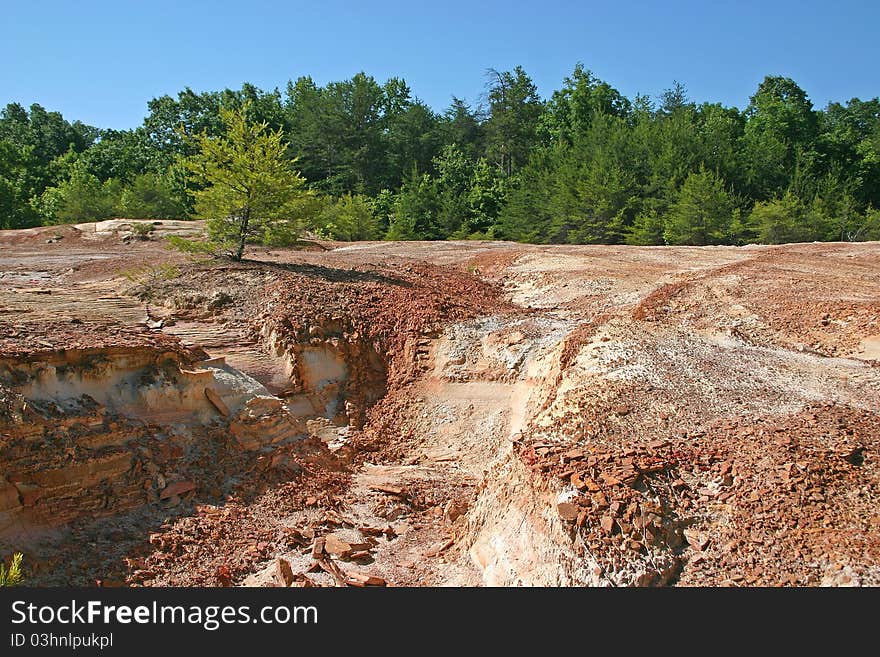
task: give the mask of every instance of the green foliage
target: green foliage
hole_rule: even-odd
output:
[[[725,188],[724,182],[711,171],[702,168],[697,172],[689,175],[681,189],[677,199],[671,208],[665,224],[664,237],[667,244],[678,245],[699,245],[722,244],[729,240],[729,226],[733,212],[733,201]]]
[[[486,157],[497,165],[500,170],[509,176],[528,161],[530,151],[537,143],[537,130],[544,106],[534,83],[521,67],[517,66],[512,72],[508,71],[501,72],[490,68],[487,73],[488,80],[487,91],[489,106],[489,117],[486,123]]]
[[[630,166],[625,124],[621,119],[602,115],[596,117],[587,139],[577,145],[561,174],[570,176],[567,187],[554,200],[560,216],[569,216],[569,225],[565,227],[567,241],[579,243],[614,243],[619,241],[626,225],[630,222],[634,206],[632,198],[637,192],[635,177]]]
[[[0,140],[6,141],[21,149],[29,150],[36,166],[34,171],[42,184],[40,189],[50,183],[47,168],[51,161],[71,150],[77,153],[82,152],[94,142],[98,131],[79,122],[70,123],[64,119],[60,113],[48,111],[38,104],[32,104],[28,110],[16,103],[10,103],[0,113]]]
[[[869,241],[880,240],[880,209],[875,209],[869,206],[866,210],[863,216],[860,228],[853,236],[855,240],[864,241]]]
[[[452,102],[445,112],[438,126],[445,144],[454,145],[461,149],[469,161],[473,161],[479,158],[484,152],[485,140],[485,118],[480,108],[473,108],[464,100],[453,96]]]
[[[155,227],[150,221],[145,223],[132,223],[130,226],[132,234],[143,240],[149,239],[149,235],[154,231]]]
[[[262,243],[277,243],[295,239],[304,221],[310,218],[303,216],[303,200],[310,195],[303,178],[293,167],[293,162],[286,157],[286,146],[281,129],[271,131],[266,123],[251,123],[247,117],[248,104],[237,110],[221,108],[219,112],[225,128],[225,135],[212,137],[207,131],[187,137],[196,152],[180,161],[200,188],[195,191],[195,217],[205,219],[209,240],[222,252],[236,260],[241,260],[246,244],[251,241]]]
[[[537,242],[642,244],[865,239],[876,234],[876,210],[880,205],[880,98],[829,104],[824,110],[814,108],[806,92],[788,77],[768,76],[760,83],[745,109],[691,101],[684,86],[676,81],[655,100],[639,95],[631,100],[579,63],[545,102],[525,70],[488,71],[484,103],[471,104],[455,96],[447,109],[437,113],[417,98],[405,80],[393,77],[382,82],[364,73],[319,85],[307,76],[289,82],[284,90],[262,90],[246,82],[241,88],[197,93],[190,89],[150,100],[143,124],[131,130],[98,130],[35,105],[9,104],[0,111],[0,229],[118,217],[137,218],[207,217],[213,248],[237,256],[248,240],[278,245],[295,243],[300,227],[340,239],[383,236],[398,239],[497,238]],[[246,172],[260,182],[234,191],[220,172]],[[219,149],[210,167],[201,148],[205,141],[229,147],[226,161]],[[227,112],[238,112],[253,132],[231,133]]]
[[[467,228],[470,222],[471,214],[468,196],[474,171],[473,163],[468,160],[465,155],[457,144],[452,144],[447,146],[434,162],[437,173],[437,185],[440,206],[437,222],[446,236],[457,234],[461,229],[468,233]]]
[[[223,125],[219,114],[220,106],[220,94],[215,92],[197,94],[188,87],[179,93],[176,100],[167,95],[153,99],[148,104],[149,113],[145,119],[143,128],[147,138],[155,149],[162,157],[172,160],[178,156],[192,153],[193,145],[186,143],[185,135],[206,133],[214,137],[222,133]]]
[[[626,121],[618,117],[598,113],[593,119],[587,132],[577,137],[573,145],[561,141],[538,153],[521,173],[518,187],[511,192],[510,201],[501,214],[502,234],[513,239],[545,241],[556,243],[614,243],[620,241],[636,212],[636,201],[639,190],[635,173],[635,154]]]
[[[759,232],[758,228],[752,220],[751,214],[743,211],[741,207],[736,207],[733,211],[729,232],[731,243],[739,245],[743,245],[757,242]]]
[[[11,562],[7,570],[5,563],[0,562],[0,587],[10,587],[20,585],[23,581],[22,565],[23,557],[23,553],[15,553],[12,557]]]
[[[176,250],[193,255],[214,255],[216,252],[216,245],[209,241],[202,241],[184,238],[174,235],[170,235],[165,238],[170,247]]]
[[[853,241],[864,239],[865,234],[872,232],[866,222],[869,216],[870,206],[864,213],[859,211],[855,199],[847,190],[842,190],[838,187],[829,186],[827,181],[813,200],[810,207],[810,222],[815,228],[815,238],[830,241]]]
[[[122,184],[113,178],[102,183],[98,178],[88,172],[81,166],[75,166],[70,178],[55,187],[47,188],[35,202],[35,207],[46,224],[95,222],[113,217],[118,214],[122,192]]]
[[[504,177],[500,170],[491,166],[485,158],[480,158],[474,166],[472,172],[467,193],[467,204],[468,214],[460,229],[464,237],[470,237],[474,235],[488,235],[495,223],[507,198],[510,178]]]
[[[330,83],[323,87],[318,87],[310,77],[302,77],[288,84],[284,109],[292,144],[292,151],[298,158],[304,176],[319,190],[337,196],[348,192],[374,195],[384,188],[398,188],[407,172],[414,167],[426,171],[442,145],[442,121],[427,105],[412,97],[410,89],[404,80],[393,77],[381,85],[372,77],[360,72],[349,80]]]
[[[646,246],[664,244],[664,224],[662,218],[655,209],[650,209],[640,213],[636,216],[632,226],[629,227],[625,240],[626,244]]]
[[[379,223],[375,215],[371,201],[365,196],[346,194],[327,205],[319,217],[318,224],[322,233],[331,239],[345,241],[377,240],[380,236]]]
[[[791,242],[807,241],[813,237],[812,227],[807,224],[808,209],[801,200],[789,192],[782,197],[756,203],[751,212],[750,221],[757,228],[760,241],[765,243],[776,244]]]
[[[97,142],[80,155],[79,159],[87,171],[102,181],[113,178],[129,182],[141,173],[163,174],[173,162],[173,157],[157,149],[149,137],[145,129],[141,127],[134,130],[119,131],[113,130],[102,131]]]
[[[519,241],[540,243],[552,241],[550,229],[555,217],[551,207],[551,200],[557,188],[557,171],[569,148],[559,144],[552,149],[539,149],[534,153],[528,165],[512,180],[506,201],[493,228],[499,238]]]
[[[595,116],[610,116],[627,117],[631,110],[631,103],[614,88],[594,76],[591,71],[584,69],[583,64],[577,63],[572,76],[564,79],[562,89],[554,92],[541,118],[539,130],[545,140],[573,143],[576,137],[589,130]]]
[[[792,79],[768,75],[751,98],[746,113],[747,121],[744,135],[748,182],[756,198],[761,199],[783,191],[798,166],[808,166],[811,156],[811,147],[817,135],[818,123],[816,114],[805,92]]]
[[[145,173],[135,176],[131,183],[122,190],[119,202],[120,214],[127,218],[156,219],[177,219],[184,218],[186,214],[185,201],[181,191],[173,179],[170,171],[163,174]]]
[[[31,149],[17,146],[9,141],[0,140],[0,229],[20,228],[36,224],[39,216],[29,203],[34,188],[34,184],[31,177],[33,166]]]
[[[386,239],[393,240],[441,239],[444,237],[440,223],[442,205],[437,182],[427,174],[420,174],[414,169],[404,182],[396,199]]]
[[[386,235],[395,210],[395,194],[389,189],[383,188],[372,201],[372,209],[377,221],[377,233],[380,235]]]
[[[432,193],[436,193],[439,204],[436,221],[439,238],[466,239],[474,235],[484,237],[496,220],[505,201],[509,179],[497,168],[489,164],[484,157],[472,163],[457,144],[451,144],[433,161],[437,173]]]

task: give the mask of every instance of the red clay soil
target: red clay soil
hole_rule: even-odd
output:
[[[880,583],[880,418],[876,355],[864,341],[880,339],[880,248],[875,244],[817,244],[777,247],[666,249],[611,247],[540,247],[496,243],[347,245],[337,250],[251,249],[245,262],[194,262],[153,242],[88,241],[69,228],[56,243],[51,228],[1,235],[0,274],[15,282],[0,288],[0,360],[36,360],[61,352],[137,348],[178,354],[185,362],[206,358],[199,336],[242,343],[267,358],[266,334],[273,332],[285,350],[339,339],[354,356],[372,349],[382,358],[385,393],[353,427],[348,445],[336,450],[314,436],[258,453],[242,450],[221,426],[208,427],[195,446],[157,448],[158,425],[143,426],[132,448],[149,450],[149,463],[195,486],[170,502],[160,499],[104,520],[79,519],[26,555],[32,584],[239,585],[282,553],[304,553],[329,532],[352,528],[353,488],[366,459],[390,466],[411,465],[412,448],[422,439],[415,417],[437,364],[435,349],[450,328],[490,317],[503,333],[522,317],[565,329],[540,357],[554,364],[546,382],[516,368],[488,374],[477,383],[533,385],[537,400],[513,444],[513,456],[549,491],[568,495],[547,511],[562,522],[571,540],[566,549],[595,559],[598,579],[661,559],[636,585],[835,585]],[[452,464],[445,474],[448,486],[414,485],[404,509],[411,524],[434,530],[457,486],[463,498],[479,489]],[[81,315],[62,319],[57,304],[81,294]],[[397,505],[399,496],[386,490],[387,506]],[[0,396],[18,395],[0,385]]]
[[[184,347],[177,338],[154,332],[145,332],[142,327],[122,325],[108,322],[82,321],[71,322],[47,321],[29,322],[25,324],[7,319],[0,319],[0,359],[39,359],[56,352],[94,352],[118,349],[143,349],[172,352],[180,356],[187,361],[201,360],[206,357],[201,350]]]

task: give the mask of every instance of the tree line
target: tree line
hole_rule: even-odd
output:
[[[0,229],[121,217],[162,219],[206,216],[205,179],[192,166],[211,139],[228,139],[231,111],[264,130],[251,133],[241,124],[240,134],[273,134],[272,150],[296,175],[299,200],[283,206],[299,226],[333,239],[505,239],[543,243],[713,244],[778,243],[795,241],[880,239],[880,98],[834,102],[817,111],[802,88],[787,77],[766,76],[744,109],[690,100],[684,87],[676,82],[656,99],[640,95],[629,98],[579,64],[546,101],[521,66],[511,71],[488,70],[484,97],[474,105],[456,97],[440,114],[415,97],[405,81],[394,77],[382,83],[365,73],[321,86],[305,76],[269,92],[245,83],[240,90],[197,93],[190,89],[150,100],[143,124],[132,130],[97,129],[35,105],[8,104],[0,113]]]

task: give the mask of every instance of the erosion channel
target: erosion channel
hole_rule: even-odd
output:
[[[34,585],[318,585],[880,585],[880,244],[795,244],[778,247],[542,247],[496,242],[313,244],[299,250],[252,248],[241,263],[193,260],[164,246],[163,234],[193,230],[193,222],[158,223],[151,239],[137,239],[128,221],[0,232],[0,555],[24,551],[28,582]]]

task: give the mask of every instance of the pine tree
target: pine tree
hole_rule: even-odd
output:
[[[249,103],[236,110],[220,109],[220,116],[227,129],[224,136],[210,137],[206,131],[188,138],[197,151],[182,160],[183,165],[201,187],[195,193],[195,217],[205,219],[210,241],[235,260],[241,260],[247,243],[251,241],[266,242],[283,239],[292,240],[297,235],[310,192],[306,188],[305,180],[293,167],[293,161],[286,157],[287,145],[284,141],[282,130],[270,131],[266,123],[250,123],[247,118]]]
[[[664,233],[667,244],[684,245],[700,245],[721,244],[727,241],[729,228],[733,212],[733,204],[722,180],[709,170],[701,167],[699,172],[690,174],[685,181],[667,218]]]

